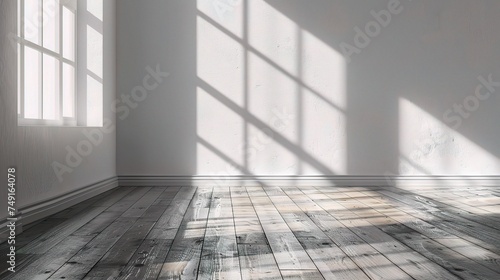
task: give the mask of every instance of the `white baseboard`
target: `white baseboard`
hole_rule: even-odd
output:
[[[233,186],[237,185],[246,186],[256,185],[279,186],[394,186],[398,187],[427,186],[500,186],[500,176],[395,176],[391,175],[383,176],[164,176],[156,175],[152,176],[138,175],[128,175],[126,176],[118,176],[120,186],[177,186],[181,185],[186,186],[192,185],[201,186]]]
[[[44,218],[93,197],[118,186],[118,181],[116,176],[108,179],[92,184],[71,192],[37,203],[23,207],[18,210],[16,225],[16,230],[18,234],[22,231],[22,226]],[[5,219],[0,222],[0,242],[5,241],[9,233],[7,227],[8,221]]]

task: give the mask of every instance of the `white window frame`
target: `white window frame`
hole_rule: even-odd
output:
[[[18,124],[20,126],[77,126],[77,121],[78,109],[77,102],[78,98],[77,83],[78,70],[77,63],[78,52],[77,48],[78,36],[77,32],[78,28],[78,14],[76,8],[61,3],[65,1],[56,1],[59,9],[59,53],[53,51],[43,46],[43,24],[38,24],[40,40],[38,44],[25,39],[25,0],[18,0],[18,32],[17,36],[18,56]],[[24,99],[25,95],[24,85],[25,81],[24,73],[25,57],[25,47],[32,48],[40,53],[39,73],[40,77],[39,94],[39,114],[38,118],[26,118],[24,113],[25,107]],[[56,59],[59,64],[59,87],[58,106],[56,114],[58,120],[51,120],[43,119],[43,58],[44,54],[50,56]],[[63,117],[63,68],[64,62],[74,67],[74,76],[73,117]],[[72,11],[75,17],[74,24],[74,52],[73,61],[64,57],[63,52],[63,44],[64,40],[63,27],[63,8],[65,7]],[[43,22],[43,0],[40,0],[39,14],[42,15],[40,21]]]

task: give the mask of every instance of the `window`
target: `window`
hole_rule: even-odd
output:
[[[18,0],[18,113],[19,125],[53,125],[58,126],[69,125],[76,125],[76,27],[76,0]]]

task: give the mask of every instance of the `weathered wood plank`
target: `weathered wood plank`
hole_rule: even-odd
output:
[[[333,243],[330,239],[296,204],[287,196],[270,196],[270,198],[282,216],[289,227],[295,235],[325,279],[369,279],[349,257]]]
[[[241,277],[243,280],[258,279],[262,279],[277,280],[282,279],[281,275],[277,266],[276,261],[269,245],[255,244],[238,244],[239,258],[240,263],[241,267]]]
[[[136,188],[130,187],[118,187],[114,189],[113,189],[111,195],[102,197],[102,195],[99,195],[100,199],[99,199],[94,203],[90,205],[94,206],[107,206],[107,207],[111,206],[129,194],[133,191],[137,189]]]
[[[166,187],[165,191],[161,194],[155,202],[153,202],[153,207],[154,205],[163,204],[170,204],[174,199],[181,187]]]
[[[281,274],[282,274],[284,280],[321,280],[325,279],[318,270],[281,270]]]
[[[110,206],[108,205],[104,205],[103,201],[112,200],[118,197],[121,193],[126,193],[127,189],[115,188],[98,195],[90,198],[84,201],[72,206],[51,216],[53,218],[70,218],[79,213],[85,210],[91,206]]]
[[[479,279],[498,279],[500,275],[489,269],[440,244],[424,236],[410,233],[405,233],[403,234],[397,234],[393,236],[406,244],[416,251],[427,257],[435,263],[447,269],[452,273],[464,279],[468,279],[472,280]]]
[[[144,222],[146,226],[142,229],[138,228],[136,231],[122,237],[117,243],[100,262],[89,274],[89,279],[96,278],[107,279],[110,277],[125,279],[132,277],[137,277],[155,279],[161,266],[153,262],[160,260],[163,260],[168,252],[178,229],[172,229],[164,230],[156,228],[158,219],[164,214],[172,201],[170,197],[175,196],[181,187],[175,188],[165,188],[156,198],[145,212],[141,218],[141,222]],[[113,269],[108,269],[112,266],[120,262],[113,256],[118,253],[123,262],[120,266]],[[123,254],[119,252],[126,250]],[[154,246],[161,246],[155,249]],[[100,265],[103,269],[98,269]],[[156,196],[153,193],[152,197]],[[97,270],[97,272],[92,271]]]
[[[169,205],[160,217],[156,223],[155,228],[168,229],[177,229],[181,223],[184,217],[189,206],[190,202],[189,200],[173,200]]]
[[[479,214],[482,221],[487,223],[491,221],[492,223],[500,224],[500,217],[494,215],[494,213],[499,213],[500,208],[500,204],[496,204],[487,206],[483,206],[475,204],[471,201],[471,195],[475,194],[472,192],[449,191],[447,192],[423,191],[414,192],[424,197],[432,199],[441,203],[440,208],[458,210],[458,214],[464,213],[468,216],[473,218],[473,220],[476,220]],[[495,208],[498,210],[495,212],[491,212],[490,210],[494,210]],[[488,196],[492,196],[491,192]]]
[[[469,194],[468,198],[461,200],[470,201],[478,206],[470,208],[470,204],[464,203],[460,203],[460,207],[456,207],[447,203],[442,202],[439,198],[435,199],[429,196],[430,192],[423,194],[417,189],[413,190],[411,193],[404,191],[391,189],[391,191],[405,197],[411,201],[423,203],[430,206],[429,210],[433,209],[439,209],[445,213],[460,217],[466,222],[466,220],[476,222],[485,226],[500,230],[500,222],[493,217],[484,216],[478,214],[484,214],[484,212],[478,207],[485,206],[499,205],[500,198],[492,197],[483,197],[481,198],[473,197]],[[442,197],[447,197],[447,195],[441,193]],[[482,203],[482,200],[490,202]],[[466,210],[472,208],[473,210],[470,211]]]
[[[126,265],[118,275],[117,279],[156,279],[159,273],[172,244],[186,210],[191,200],[184,199],[186,196],[186,191],[181,195],[179,200],[171,200],[170,197],[176,197],[181,187],[168,187],[144,214],[145,220],[157,220],[149,234]],[[186,188],[185,190],[192,194],[193,188]]]
[[[489,187],[427,187],[406,189],[382,187],[266,187],[219,187],[215,188],[177,187],[134,187],[118,188],[83,202],[42,221],[29,225],[24,233],[17,237],[17,274],[0,274],[0,279],[165,279],[406,279],[500,279],[500,243],[499,190]],[[0,245],[0,252],[8,247],[5,243]]]
[[[84,247],[49,278],[47,279],[68,279],[72,280],[83,279],[88,272],[120,238],[135,222],[138,218],[119,218],[88,243]]]
[[[98,219],[102,215],[106,216],[105,212],[100,213],[97,217],[93,219],[88,223],[84,225],[78,230],[72,233],[70,233],[84,223],[88,219],[79,219],[80,215],[84,215],[85,211],[81,210],[79,214],[69,219],[55,218],[51,217],[39,223],[34,227],[19,236],[16,243],[26,244],[34,241],[40,237],[40,241],[48,247],[58,244],[50,248],[48,252],[44,254],[29,255],[29,258],[22,258],[23,254],[19,254],[21,257],[18,262],[19,267],[24,266],[24,261],[29,261],[30,263],[42,263],[42,268],[47,261],[46,256],[51,258],[52,250],[60,247],[66,239],[72,240],[77,237],[71,237],[78,235],[88,235],[89,240],[99,231],[97,228],[102,229],[108,226],[113,219]],[[109,195],[88,200],[81,204],[86,205],[86,210],[92,212],[97,209],[98,212],[115,203],[133,190],[129,188],[111,190]],[[40,276],[28,276],[34,279],[38,277],[49,277],[54,271],[45,270]],[[59,212],[58,217],[64,217]],[[98,223],[91,223],[97,219]],[[61,224],[63,220],[67,224]],[[54,260],[53,265],[58,264]],[[67,256],[64,254],[58,254],[62,256]],[[39,233],[35,234],[36,231],[40,231]],[[58,260],[64,260],[59,257]],[[33,273],[33,270],[27,273]],[[59,238],[63,238],[62,242]],[[33,243],[29,245],[37,245]],[[68,258],[72,256],[70,253]],[[94,207],[99,205],[99,208]],[[68,247],[68,252],[71,252]],[[79,244],[77,241],[75,244]]]
[[[107,207],[92,207],[84,211],[79,213],[74,217],[62,223],[55,227],[38,237],[22,248],[17,252],[21,254],[25,253],[34,254],[43,254],[60,242],[79,228],[84,225],[91,220],[104,211]]]
[[[388,214],[384,207],[383,213],[391,217],[376,218],[376,212],[381,211],[381,209],[376,210],[372,209],[368,210],[366,208],[362,210],[357,213],[364,213],[363,217],[368,221],[378,225],[379,228],[391,235],[403,233],[419,236],[420,233],[440,243],[441,249],[446,249],[450,248],[470,259],[481,264],[486,267],[498,272],[500,256],[477,246],[456,236],[440,230],[427,230],[427,227],[415,227],[415,225],[423,224],[424,222],[394,209]],[[367,199],[363,197],[363,194],[359,194],[359,196],[356,200],[360,202],[364,202],[365,206],[373,205],[373,196]],[[395,224],[397,220],[401,221],[402,219],[404,224],[408,224],[411,229],[401,230],[399,226]],[[379,200],[381,206],[382,205],[388,206],[388,205]],[[411,223],[407,223],[407,220],[414,221]],[[438,232],[441,232],[441,236],[439,236]]]
[[[462,239],[433,239],[437,242],[456,252],[457,252],[464,256],[469,258],[494,271],[500,274],[500,256],[480,247],[474,245]]]
[[[25,269],[28,269],[31,264],[32,263],[37,259],[38,259],[40,255],[24,254],[16,254],[16,264],[14,269],[15,269],[14,273],[7,269],[11,266],[6,261],[0,264],[0,279],[9,279]],[[2,254],[4,257],[7,252],[2,252]]]
[[[315,270],[316,268],[314,264],[298,241],[277,210],[273,205],[269,197],[260,195],[260,191],[256,189],[253,189],[248,192],[272,250],[279,267],[281,270],[292,269],[298,269]]]
[[[326,195],[318,195],[316,201],[324,209],[332,214],[337,210],[343,210],[345,215],[338,220],[348,227],[368,244],[369,244],[408,274],[415,279],[419,279],[423,280],[436,278],[439,279],[458,279],[446,270],[430,261],[420,254],[415,252],[389,235],[370,223],[377,224],[386,222],[391,224],[391,221],[377,215],[378,213],[369,211],[366,206],[354,201],[346,202],[342,201],[336,202],[328,199]]]
[[[91,235],[95,236],[101,232],[124,213],[116,211],[104,211],[86,224],[71,234],[72,235],[77,235],[82,236],[86,235],[90,236]]]
[[[169,252],[178,229],[169,229],[165,230],[161,229],[153,229],[141,245],[123,270],[118,275],[117,279],[126,280],[138,279],[149,280],[157,279],[159,273],[166,257]]]
[[[199,270],[198,279],[232,279],[236,280],[241,279],[241,273],[239,264],[238,251],[235,232],[232,205],[230,194],[229,187],[216,187],[213,192],[203,247]]]
[[[39,258],[32,259],[30,263],[26,268],[19,271],[12,275],[14,277],[6,278],[7,279],[17,280],[36,279],[46,279],[49,277],[64,265],[68,259],[72,257],[92,239],[92,236],[69,236],[57,245],[49,250]]]
[[[238,244],[268,244],[267,240],[259,220],[252,203],[244,187],[234,188],[236,187],[231,187],[231,197],[237,241]]]
[[[149,187],[138,187],[136,188],[135,188],[130,192],[126,195],[111,205],[105,210],[108,212],[117,212],[122,213],[126,211],[148,192],[151,188]]]
[[[191,186],[187,186],[185,187],[181,187],[174,197],[175,200],[192,200],[193,196],[197,190],[197,187]]]
[[[30,228],[24,231],[20,234],[16,236],[16,249],[18,250],[22,248],[26,245],[49,230],[59,225],[68,219],[66,218],[54,218],[50,217],[36,223],[36,226]],[[7,251],[10,246],[7,242],[3,242],[5,243],[0,244],[0,251],[3,255],[7,254]]]
[[[498,231],[475,222],[461,218],[461,217],[439,210],[434,210],[432,206],[424,202],[416,202],[406,196],[387,191],[380,191],[387,199],[394,200],[404,203],[410,206],[411,210],[406,212],[450,233],[458,236],[486,249],[490,250],[496,254],[500,254],[500,248],[496,245],[500,243],[500,237]]]
[[[154,224],[154,221],[149,221],[140,219],[135,222],[130,229],[125,232],[120,238],[91,269],[86,276],[85,279],[112,279],[118,277],[120,272],[127,264],[150,231]]]
[[[138,199],[146,193],[148,189],[136,189],[132,192],[125,189],[123,193],[126,195],[118,194],[109,199],[102,201],[102,204],[110,207],[89,222],[71,234],[73,235],[94,235],[98,234],[118,218],[128,209],[135,204],[137,199]]]
[[[153,187],[131,207],[121,216],[126,217],[141,217],[144,213],[158,198],[165,190],[167,188],[161,187]]]
[[[206,228],[209,210],[208,206],[212,195],[212,188],[198,188],[183,218],[179,229],[169,252],[161,268],[158,279],[196,279],[198,275],[198,269]]]
[[[333,217],[339,216],[336,212],[331,215],[307,196],[303,195],[290,195],[291,198],[338,247],[347,255],[372,279],[384,279],[388,278],[395,279],[412,279],[412,278],[371,246],[363,241],[360,237],[355,234],[346,226]]]
[[[255,197],[260,196],[266,196],[267,198],[267,194],[262,187],[258,186],[254,186],[256,187],[245,187],[249,196]]]

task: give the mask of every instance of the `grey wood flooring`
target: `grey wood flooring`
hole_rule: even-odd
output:
[[[0,279],[228,279],[469,279],[500,279],[500,189],[492,187],[425,187],[406,189],[390,187],[258,187],[120,187],[88,200],[38,222],[25,227],[25,231],[17,237],[17,262],[16,273],[6,272],[6,264],[2,262]],[[7,251],[7,243],[0,244],[3,258]]]

